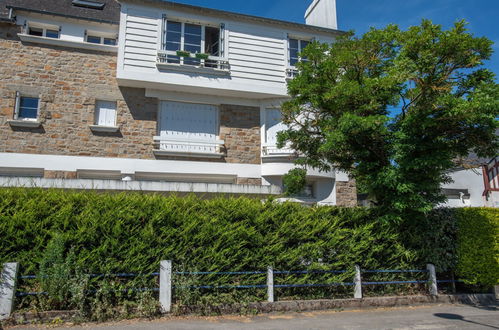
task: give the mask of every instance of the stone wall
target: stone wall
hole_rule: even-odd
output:
[[[242,106],[228,105],[222,105],[220,108],[220,139],[225,141],[226,154],[225,161],[229,163],[261,164],[261,146],[260,117],[259,108]]]
[[[19,27],[0,23],[0,108],[0,152],[131,158],[146,159],[155,159],[153,138],[157,133],[157,118],[158,100],[154,98],[146,98],[144,89],[118,87],[116,79],[116,54],[21,42],[18,38]],[[260,164],[260,128],[258,108],[224,105],[220,109],[220,138],[226,141],[226,157],[214,161],[233,163]],[[16,91],[28,96],[40,96],[39,128],[27,128],[11,127],[7,122],[13,119],[14,113]],[[95,100],[117,101],[117,126],[121,127],[117,133],[94,133],[89,126],[94,124]],[[206,159],[193,159],[182,157],[165,157],[171,159],[209,161]]]
[[[145,97],[145,89],[123,88],[118,87],[115,77],[116,71],[116,54],[34,44],[22,43],[16,37],[17,27],[2,25],[0,37],[0,96],[0,152],[32,153],[83,156],[115,157],[153,159],[152,139],[156,132],[157,100]],[[13,119],[16,91],[29,96],[36,96],[40,97],[39,129],[10,127],[8,121]],[[89,126],[94,124],[95,101],[100,99],[117,101],[117,124],[121,129],[116,133],[96,133],[91,131]]]
[[[357,194],[356,183],[354,179],[351,179],[347,182],[342,182],[336,181],[336,205],[346,207],[353,207],[357,206]]]

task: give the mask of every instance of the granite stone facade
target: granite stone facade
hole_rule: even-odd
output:
[[[356,183],[354,179],[351,179],[347,182],[342,182],[336,181],[336,205],[346,207],[353,207],[357,206],[357,194]]]
[[[17,35],[21,27],[0,23],[0,104],[0,152],[50,154],[57,155],[155,159],[153,138],[157,133],[157,125],[158,99],[145,97],[145,89],[119,87],[116,78],[117,54],[20,42]],[[225,157],[211,161],[233,163],[260,164],[260,128],[258,108],[229,105],[221,105],[220,110],[220,138],[226,140]],[[14,116],[16,91],[22,95],[39,97],[40,103],[39,120],[41,124],[38,128],[15,127],[8,123]],[[117,119],[118,133],[93,132],[89,127],[94,124],[96,100],[117,101]],[[181,157],[164,157],[163,159],[195,160],[210,161],[206,159],[196,159]],[[248,178],[251,183],[262,180]]]

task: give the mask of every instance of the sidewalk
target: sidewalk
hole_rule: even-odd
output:
[[[499,309],[497,305],[483,306],[447,305],[433,305],[413,307],[336,312],[332,311],[299,313],[273,314],[251,317],[238,316],[166,318],[150,321],[136,320],[105,324],[89,324],[69,328],[73,329],[124,330],[136,330],[140,329],[151,330],[161,329],[172,330],[181,330],[194,329],[198,330],[267,329],[282,329],[291,330],[314,329],[401,329],[499,329]],[[36,329],[33,327],[15,327],[15,329]]]

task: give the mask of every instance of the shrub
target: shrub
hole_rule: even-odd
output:
[[[499,209],[485,208],[465,208],[456,210],[458,220],[457,269],[458,276],[468,284],[482,285],[488,287],[499,284]]]

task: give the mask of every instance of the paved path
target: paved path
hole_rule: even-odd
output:
[[[296,330],[309,329],[389,329],[404,330],[415,329],[419,330],[428,329],[499,329],[499,310],[498,306],[477,307],[460,305],[431,305],[414,307],[336,312],[332,311],[282,314],[269,314],[264,316],[246,317],[230,316],[218,317],[166,318],[150,321],[143,321],[139,320],[105,324],[90,324],[70,329],[127,330],[154,330],[158,329],[173,330],[185,330],[189,329],[204,330],[229,330],[233,329],[254,330],[263,329],[267,330],[274,329]]]

